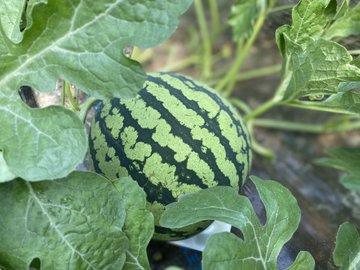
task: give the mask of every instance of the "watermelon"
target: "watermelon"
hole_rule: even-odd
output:
[[[115,98],[101,104],[101,108],[96,114],[89,134],[90,164],[94,170],[110,179],[114,179],[124,176],[131,176],[143,188],[147,195],[148,207],[153,213],[155,218],[155,231],[154,238],[158,240],[175,240],[187,238],[199,232],[208,226],[210,222],[204,222],[176,230],[172,230],[159,226],[159,218],[167,204],[177,201],[181,195],[219,185],[226,186],[231,186],[238,189],[242,186],[248,175],[251,162],[251,148],[249,134],[239,115],[229,102],[212,89],[203,84],[184,76],[172,73],[151,73],[148,77],[143,87],[133,99],[122,100]]]

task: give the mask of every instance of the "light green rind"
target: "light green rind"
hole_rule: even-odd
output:
[[[146,191],[152,193],[148,208],[153,212],[156,226],[158,225],[160,216],[166,204],[178,200],[182,195],[198,191],[205,187],[213,187],[219,185],[230,185],[237,188],[245,181],[250,167],[251,159],[250,139],[246,129],[236,111],[228,102],[212,89],[188,78],[169,73],[152,73],[137,97],[127,100],[114,100],[110,103],[104,103],[103,109],[99,112],[91,130],[90,140],[93,145],[89,148],[92,158],[91,162],[94,169],[112,179],[129,174],[144,187]],[[172,235],[154,233],[157,239],[173,239],[182,235],[189,235],[196,230],[204,229],[205,225],[201,224],[182,229]],[[178,168],[180,162],[182,167]],[[189,176],[190,171],[193,176]]]

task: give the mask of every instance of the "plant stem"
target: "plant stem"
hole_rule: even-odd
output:
[[[321,133],[323,130],[323,125],[309,124],[286,121],[273,119],[264,119],[258,118],[260,119],[253,119],[252,122],[254,126],[261,127],[277,129],[285,130],[290,131],[294,131],[310,133]]]
[[[260,115],[264,113],[279,103],[277,102],[272,99],[269,100],[261,105],[256,109],[251,112],[244,117],[245,122],[246,121],[249,121]]]
[[[237,82],[242,81],[263,77],[277,73],[281,70],[281,66],[280,64],[278,65],[274,65],[262,68],[257,68],[247,71],[240,72],[237,76]],[[215,78],[210,81],[206,81],[211,85],[216,85],[216,80],[217,82],[219,77],[223,76],[223,73],[219,74],[216,74]]]
[[[337,126],[325,126],[324,128],[324,132],[343,132],[358,129],[360,129],[360,121],[354,121],[352,122],[348,122],[341,124]]]
[[[76,111],[80,111],[80,109],[77,104],[73,97],[73,94],[71,90],[71,84],[69,82],[65,81],[63,81],[63,87],[65,88],[65,92],[68,99],[73,110]]]
[[[352,55],[359,55],[360,53],[360,49],[356,50],[349,50],[348,52]]]
[[[204,9],[202,4],[202,0],[195,0],[194,3],[199,27],[202,40],[203,54],[203,60],[202,58],[203,64],[202,70],[203,76],[208,79],[211,75],[212,59],[212,46],[211,39],[209,35],[208,29],[204,12]]]
[[[62,80],[61,89],[61,102],[62,106],[66,107],[65,106],[66,97],[65,88],[65,82],[66,81]]]
[[[251,143],[253,151],[259,154],[268,158],[272,159],[274,155],[272,151],[269,149],[265,147],[264,147],[257,142],[253,133],[253,126],[254,128],[252,121],[249,121],[247,124],[248,130],[252,139],[251,138]]]
[[[299,123],[287,121],[271,119],[255,119],[251,121],[254,126],[261,127],[277,129],[300,132],[318,134],[322,133],[343,132],[360,128],[360,121],[348,122],[337,125],[328,126],[328,123],[322,124],[313,124]]]
[[[224,96],[230,96],[233,90],[237,78],[237,74],[241,67],[245,58],[248,54],[248,53],[254,42],[267,16],[268,10],[272,7],[270,6],[267,11],[263,12],[259,17],[256,22],[252,33],[249,39],[248,39],[243,48],[243,42],[238,41],[236,52],[237,56],[235,61],[231,67],[228,73],[224,78],[224,79],[220,81],[216,87],[216,89],[219,91],[225,90]]]
[[[75,88],[76,94],[76,104],[78,108],[80,104],[80,91],[77,87]]]
[[[240,73],[237,77],[237,81],[241,81],[248,80],[256,78],[274,74],[274,73],[278,73],[281,69],[281,64],[277,64],[279,65],[274,65],[262,68],[255,69],[243,72]]]
[[[220,31],[220,24],[219,13],[218,9],[217,0],[209,0],[210,13],[211,19],[212,38],[212,40],[216,40],[217,37]]]
[[[244,102],[241,100],[236,98],[232,98],[231,100],[230,98],[231,103],[237,107],[239,109],[247,114],[249,114],[251,112],[251,108]]]
[[[183,69],[194,64],[195,64],[199,62],[199,59],[198,55],[192,55],[179,61],[171,65],[168,65],[161,69],[164,71],[179,71],[177,70]]]
[[[309,110],[324,111],[324,112],[339,113],[350,115],[355,115],[355,113],[352,113],[346,110],[347,109],[333,108],[329,107],[321,106],[316,105],[316,102],[298,101],[290,101],[280,105],[292,106],[291,107],[301,108]]]
[[[284,10],[293,8],[296,5],[294,4],[289,4],[287,5],[283,5],[275,7],[269,10],[269,13],[272,13],[282,11]]]
[[[269,149],[261,145],[252,137],[252,149],[257,153],[260,155],[265,157],[271,159],[274,157],[274,152]]]
[[[86,117],[87,113],[95,101],[99,100],[93,97],[89,97],[81,106],[81,108],[78,114],[79,117],[84,124]]]

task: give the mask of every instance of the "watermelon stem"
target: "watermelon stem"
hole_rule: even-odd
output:
[[[269,119],[256,119],[252,120],[253,126],[269,128],[300,132],[320,134],[321,133],[343,132],[360,128],[360,120],[354,121],[350,118],[348,118],[342,123],[334,125],[332,122],[327,122],[324,124],[310,124],[279,120]]]
[[[205,78],[209,78],[210,77],[212,73],[211,69],[212,65],[212,44],[207,25],[203,6],[202,4],[202,0],[195,0],[194,2],[196,14],[201,35],[203,44],[202,43],[203,55],[203,68],[202,73]]]
[[[276,105],[277,105],[280,103],[272,99],[271,99],[261,105],[256,109],[246,115],[244,118],[245,121],[250,121],[260,115],[264,113]]]
[[[241,72],[237,77],[237,81],[241,81],[248,80],[260,77],[262,77],[274,74],[274,73],[278,73],[281,69],[281,64],[275,64],[277,65],[266,66],[268,67],[259,68],[251,70],[245,72]]]
[[[289,4],[285,5],[281,5],[273,8],[269,11],[269,13],[273,13],[289,9],[293,8],[296,5],[294,4]]]
[[[358,50],[349,50],[349,53],[352,55],[360,55],[360,49],[356,49]]]
[[[237,83],[237,78],[238,72],[242,65],[244,60],[248,54],[251,47],[256,39],[259,32],[262,27],[265,20],[268,14],[274,3],[271,3],[267,8],[258,18],[255,23],[253,31],[251,35],[244,45],[244,40],[242,39],[238,40],[237,44],[236,53],[236,58],[229,71],[225,77],[217,84],[215,88],[219,91],[223,91],[225,96],[228,97],[232,94],[236,81]]]
[[[71,106],[74,111],[80,111],[80,109],[76,100],[75,102],[75,98],[74,100],[73,94],[71,90],[72,87],[70,83],[64,80],[63,80],[62,84],[63,90],[63,101],[65,95],[67,97],[69,102]]]
[[[252,150],[258,154],[267,158],[271,159],[275,156],[274,155],[273,151],[263,146],[257,142],[253,132],[254,130],[254,126],[252,121],[248,122],[247,123],[248,131],[249,131],[251,138],[251,146]]]
[[[270,159],[274,158],[274,154],[273,151],[263,146],[257,142],[253,136],[252,135],[252,139],[251,143],[252,145],[252,150],[258,154],[265,157]]]
[[[98,99],[93,97],[89,97],[81,106],[81,108],[79,112],[78,111],[78,115],[82,122],[84,123],[86,118],[87,113],[91,107]]]
[[[221,25],[219,17],[219,12],[217,2],[217,0],[209,0],[210,14],[211,22],[212,36],[212,40],[214,41],[217,39],[218,35],[220,32],[220,28],[219,26]]]
[[[247,114],[251,113],[252,109],[247,104],[241,100],[237,98],[234,98],[230,99],[230,100],[234,106],[235,106],[239,109]]]

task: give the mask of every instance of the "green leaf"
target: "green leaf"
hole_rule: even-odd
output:
[[[10,0],[6,1],[0,1],[0,25],[4,32],[7,37],[14,42],[18,42],[21,40],[22,36],[20,29],[20,26],[24,9],[26,4],[26,0]]]
[[[360,98],[356,92],[342,93],[347,86],[347,91],[350,91],[349,87],[359,85],[360,77],[360,70],[356,63],[346,48],[337,43],[330,40],[331,36],[326,36],[329,30],[329,26],[346,16],[348,9],[348,4],[345,0],[339,8],[336,0],[302,0],[298,5],[293,8],[292,17],[293,22],[291,26],[286,25],[279,28],[276,33],[277,43],[283,58],[282,73],[282,78],[281,83],[274,97],[274,101],[279,103],[299,106],[304,108],[351,114],[358,113],[359,110],[357,104]],[[320,101],[307,101],[300,98],[309,97],[318,95],[324,95],[329,96],[326,100]]]
[[[12,44],[1,31],[0,36],[0,70],[2,70],[0,77],[0,92],[7,86],[16,91],[20,86],[25,84],[41,91],[48,91],[54,88],[55,81],[60,78],[75,84],[79,88],[88,93],[101,98],[117,96],[118,97],[133,97],[143,84],[145,76],[139,64],[125,57],[122,52],[123,48],[132,45],[140,47],[152,47],[167,38],[176,28],[179,16],[187,9],[191,1],[137,1],[135,5],[132,1],[112,1],[108,0],[95,2],[88,0],[69,0],[61,1],[49,0],[47,4],[40,3],[34,6],[32,10],[33,23],[31,28],[27,29],[20,44]]]
[[[327,149],[326,152],[330,157],[331,158],[326,158],[318,160],[317,159],[317,164],[328,166],[332,167],[339,170],[345,171],[351,174],[359,174],[360,176],[360,148],[333,148],[331,149]]]
[[[150,267],[147,256],[147,251],[146,249],[151,239],[154,232],[154,219],[152,214],[146,208],[146,197],[145,193],[138,185],[135,181],[130,178],[124,177],[114,182],[115,187],[120,194],[120,197],[124,200],[124,204],[126,211],[126,218],[123,230],[129,240],[129,247],[126,253],[126,261],[123,269],[131,270],[144,269],[150,269]]]
[[[284,52],[284,45],[282,42],[282,35],[286,35],[288,39],[295,43],[299,44],[303,48],[305,48],[308,41],[320,38],[326,28],[325,27],[332,19],[335,14],[334,5],[335,0],[302,0],[293,8],[292,13],[292,26],[285,25],[276,30],[276,35],[277,41],[279,48],[282,53]]]
[[[62,108],[51,107],[41,110],[31,110],[21,102],[17,92],[21,85],[29,85],[40,91],[49,91],[54,89],[55,81],[61,78],[73,83],[82,90],[97,97],[133,97],[142,86],[146,77],[139,64],[125,57],[122,52],[123,47],[134,45],[141,47],[153,46],[165,39],[175,30],[179,17],[188,7],[191,1],[135,1],[124,0],[112,1],[69,0],[61,1],[49,0],[46,5],[43,0],[34,0],[29,2],[27,11],[28,25],[20,43],[16,44],[9,40],[0,26],[0,120],[4,132],[0,139],[0,150],[3,150],[5,161],[13,173],[27,180],[38,180],[60,178],[70,173],[83,159],[86,148],[85,132],[74,114]]]
[[[343,186],[352,191],[355,191],[360,193],[360,174],[356,175],[354,175],[346,176],[342,177],[340,181]]]
[[[253,31],[253,27],[257,17],[265,10],[264,4],[265,5],[264,1],[258,0],[238,0],[231,8],[231,13],[229,17],[228,22],[233,28],[233,38],[236,43],[242,38],[249,38]]]
[[[0,117],[2,125],[2,132],[0,138],[0,148],[3,152],[4,158],[9,168],[12,173],[27,180],[36,181],[47,179],[52,179],[64,177],[74,170],[77,165],[83,161],[87,147],[87,138],[83,123],[80,120],[74,113],[62,107],[52,106],[42,109],[31,109],[21,102],[18,95],[9,97],[0,92]],[[18,99],[18,104],[13,101]]]
[[[3,157],[3,154],[1,150],[0,153],[0,183],[2,182],[6,182],[15,179],[16,177],[10,170],[7,165]]]
[[[0,28],[2,28],[6,37],[14,43],[18,43],[22,41],[23,33],[26,27],[30,27],[32,23],[32,19],[31,14],[34,6],[40,3],[47,3],[47,0],[11,0],[7,1],[0,1]]]
[[[345,92],[350,91],[356,89],[360,89],[360,82],[358,81],[353,82],[349,81],[351,82],[344,82],[339,84],[338,89],[339,92]]]
[[[317,164],[334,168],[340,170],[345,171],[348,175],[341,179],[341,183],[346,187],[351,190],[360,191],[360,148],[335,148],[331,149],[327,149],[326,153],[331,157],[327,158],[318,159],[316,162]]]
[[[203,269],[277,269],[277,258],[283,245],[289,240],[298,226],[300,219],[300,210],[295,199],[287,189],[274,181],[266,181],[253,176],[251,178],[258,191],[267,213],[267,222],[263,226],[259,221],[248,198],[238,195],[235,189],[228,187],[215,187],[181,197],[179,202],[168,205],[160,220],[161,227],[179,228],[205,220],[220,220],[240,229],[244,236],[243,240],[230,233],[222,233],[211,236],[206,245],[203,256]],[[313,265],[311,256],[302,254],[300,259],[309,266]]]
[[[352,35],[359,35],[360,33],[360,4],[357,4],[353,9],[349,10],[347,1],[344,1],[343,5],[345,6],[341,16],[339,16],[329,28],[326,32],[325,37],[328,39],[339,38],[343,38]]]
[[[315,261],[311,254],[308,252],[304,251],[300,251],[294,262],[287,270],[304,270],[315,269]]]
[[[40,258],[42,269],[121,269],[125,261],[128,244],[127,236],[121,231],[125,221],[125,207],[117,191],[107,179],[93,173],[85,172],[74,172],[66,178],[58,181],[45,181],[34,183],[24,181],[20,179],[6,183],[0,184],[0,232],[1,236],[0,249],[0,264],[7,269],[27,270],[33,258]]]
[[[351,81],[360,81],[360,69],[349,63],[352,61],[352,57],[344,47],[334,42],[322,39],[308,41],[305,51],[303,48],[292,41],[284,34],[283,37],[286,50],[286,58],[283,64],[282,77],[282,81],[277,91],[274,99],[277,101],[282,101],[286,102],[293,101],[305,96],[323,94],[334,94],[338,93],[338,87],[340,83]],[[349,104],[346,100],[341,106]]]
[[[341,270],[354,270],[360,268],[360,237],[359,233],[354,225],[348,222],[344,222],[339,228],[336,238],[336,245],[333,254],[333,259],[336,266],[340,267]]]

